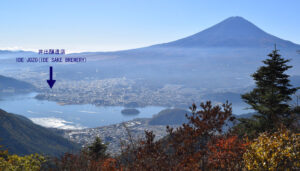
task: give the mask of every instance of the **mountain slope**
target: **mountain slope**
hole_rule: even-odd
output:
[[[166,109],[161,111],[160,112],[152,117],[149,122],[149,125],[180,125],[183,123],[187,123],[188,121],[186,117],[186,114],[190,115],[192,113],[188,111],[183,109]]]
[[[188,123],[188,118],[187,120],[186,115],[190,116],[191,114],[191,112],[187,110],[178,108],[174,108],[176,109],[166,109],[161,111],[157,114],[150,118],[148,122],[149,125],[181,125],[184,123]],[[232,114],[237,118],[247,118],[252,116],[254,114],[252,113],[248,113],[244,114],[238,115]]]
[[[28,119],[22,116],[8,113],[0,109],[0,143],[4,149],[8,149],[9,152],[13,154],[24,155],[28,154],[37,153],[45,154],[55,156],[62,154],[64,152],[76,151],[79,147],[60,136],[55,133],[51,130],[37,125]]]
[[[35,87],[29,83],[23,81],[17,80],[13,78],[7,77],[0,75],[0,95],[4,91],[8,89],[12,89],[17,93],[25,92],[29,92],[35,89]]]
[[[181,39],[171,42],[163,44],[157,46],[168,47],[267,47],[272,46],[276,43],[279,46],[283,48],[294,47],[298,47],[300,46],[288,41],[284,40],[267,33],[262,30],[250,22],[241,17],[231,17],[205,30],[185,38]]]

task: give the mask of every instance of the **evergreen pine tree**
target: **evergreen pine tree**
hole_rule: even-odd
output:
[[[100,138],[98,137],[96,137],[93,143],[89,146],[88,147],[88,152],[89,156],[93,158],[95,160],[102,159],[108,157],[108,155],[106,153],[107,148],[107,144],[104,144]]]
[[[288,103],[291,99],[291,95],[295,93],[297,89],[291,87],[289,77],[290,76],[284,73],[293,66],[286,65],[290,60],[282,58],[275,46],[275,50],[267,56],[270,57],[262,62],[266,65],[260,67],[252,76],[256,83],[256,87],[250,92],[242,95],[242,99],[248,104],[257,112],[252,119],[241,119],[240,128],[247,129],[247,134],[255,134],[259,132],[270,131],[275,129],[281,125],[288,126],[292,123],[294,119],[292,114],[292,110]]]

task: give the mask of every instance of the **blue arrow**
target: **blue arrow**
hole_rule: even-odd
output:
[[[56,80],[53,80],[52,74],[53,76],[53,69],[51,65],[50,67],[50,80],[47,80],[47,82],[50,88],[52,89],[53,85],[55,84]]]

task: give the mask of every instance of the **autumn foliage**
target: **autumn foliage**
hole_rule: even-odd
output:
[[[220,169],[234,169],[241,168],[243,165],[243,159],[242,157],[249,143],[247,143],[240,139],[235,135],[232,135],[228,136],[221,136],[213,140],[208,144],[209,152],[208,159],[208,163],[211,168]]]
[[[108,158],[104,160],[101,165],[101,170],[104,171],[119,171],[119,170],[121,171],[122,169],[123,168],[119,168],[117,167],[118,163],[117,165],[118,161],[116,159],[112,158]]]
[[[99,144],[100,140],[97,140],[87,149],[94,150],[87,152],[82,151],[79,155],[66,155],[62,157],[60,161],[59,170],[131,170],[135,171],[146,170],[226,170],[266,170],[287,169],[294,170],[299,168],[300,154],[299,135],[284,129],[274,133],[262,133],[257,139],[253,140],[236,135],[231,129],[227,130],[227,125],[231,122],[236,122],[232,114],[231,104],[226,103],[221,106],[217,105],[213,106],[210,101],[200,104],[200,110],[194,103],[191,108],[192,114],[186,116],[189,122],[175,129],[167,126],[167,130],[168,135],[163,139],[156,141],[155,136],[152,131],[145,131],[145,138],[138,141],[133,141],[122,148],[122,154],[116,157],[110,157],[107,155],[102,155],[105,147]],[[93,153],[103,157],[95,159]]]
[[[41,155],[37,154],[25,155],[27,156],[10,155],[7,150],[0,150],[0,171],[16,170],[25,171],[37,171],[41,169],[42,165],[45,161],[45,157]],[[1,145],[0,147],[1,149]]]
[[[285,129],[283,129],[271,134],[266,132],[261,134],[257,139],[255,139],[253,143],[249,146],[244,154],[244,159],[246,167],[250,170],[264,169],[265,170],[296,170],[300,168],[300,134],[296,134],[289,131]]]
[[[128,148],[127,154],[122,156],[127,159],[124,164],[124,168],[128,168],[130,170],[203,170],[213,168],[223,168],[230,165],[225,162],[228,160],[235,161],[230,158],[239,156],[239,161],[242,160],[242,154],[245,149],[245,144],[241,141],[237,140],[237,136],[227,137],[224,139],[227,144],[225,146],[221,146],[220,144],[225,136],[222,135],[224,126],[229,122],[233,121],[231,105],[228,103],[223,104],[222,107],[217,105],[213,106],[210,101],[200,104],[201,109],[197,111],[197,107],[194,103],[191,108],[192,114],[193,115],[187,116],[189,122],[174,130],[173,128],[167,127],[168,136],[164,139],[159,141],[154,142],[155,135],[151,132],[145,131],[145,140],[140,141],[136,148]],[[236,162],[231,162],[232,167],[236,166]],[[222,163],[214,162],[218,160],[221,159]],[[219,147],[215,148],[211,146],[218,145],[219,143]],[[217,151],[221,152],[216,155],[213,153]]]

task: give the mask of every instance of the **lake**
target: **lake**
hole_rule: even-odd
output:
[[[22,115],[30,119],[37,124],[47,127],[57,128],[64,129],[73,129],[90,128],[102,126],[119,123],[125,121],[131,120],[137,118],[149,118],[166,108],[157,106],[149,106],[141,108],[136,108],[141,112],[137,115],[124,115],[120,112],[125,108],[121,106],[97,106],[89,104],[77,105],[60,105],[55,102],[43,100],[38,100],[34,98],[38,93],[30,93],[30,94],[11,96],[13,97],[2,97],[2,100],[0,102],[0,108],[8,112],[16,114]]]
[[[60,105],[55,102],[44,100],[38,100],[34,98],[38,93],[31,93],[29,94],[17,95],[9,97],[2,97],[2,100],[0,100],[0,108],[8,112],[16,114],[22,115],[30,119],[35,123],[47,127],[65,129],[73,129],[90,128],[109,125],[119,123],[125,121],[131,120],[137,118],[151,118],[155,114],[159,113],[162,110],[166,107],[154,106],[149,106],[141,108],[136,108],[141,112],[136,115],[124,115],[120,112],[125,108],[121,106],[97,106],[89,104],[77,105]],[[233,104],[233,114],[240,114],[250,112],[244,109],[246,105],[237,104],[237,105]]]

